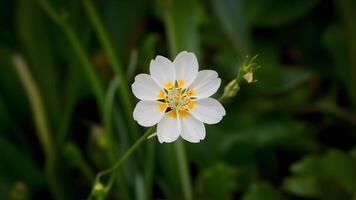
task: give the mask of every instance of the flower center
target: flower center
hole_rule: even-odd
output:
[[[176,109],[180,110],[187,106],[191,99],[186,89],[184,89],[177,87],[173,87],[169,89],[168,88],[167,93],[166,102],[171,109]]]
[[[168,82],[158,96],[158,100],[166,104],[166,107],[165,112],[171,112],[168,114],[171,114],[173,118],[174,117],[175,117],[176,112],[179,112],[181,116],[187,115],[186,111],[193,108],[194,104],[195,104],[194,99],[195,91],[191,88],[184,88],[184,81],[182,80],[178,80],[173,84],[172,82]]]

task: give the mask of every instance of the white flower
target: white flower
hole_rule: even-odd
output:
[[[198,72],[198,63],[194,53],[183,51],[177,55],[173,62],[162,56],[157,56],[150,64],[150,75],[146,74],[140,74],[135,77],[135,81],[132,85],[132,90],[135,96],[141,100],[136,106],[133,113],[134,119],[142,126],[147,127],[152,126],[158,123],[157,130],[157,134],[159,142],[173,142],[180,136],[184,139],[190,142],[196,143],[205,138],[205,130],[204,123],[209,124],[214,124],[220,122],[225,114],[225,110],[219,101],[209,97],[213,95],[219,88],[221,81],[216,71],[210,70],[203,70]]]

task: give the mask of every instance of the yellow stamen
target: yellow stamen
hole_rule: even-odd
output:
[[[193,109],[195,105],[195,103],[192,99],[187,105],[187,106],[189,109]]]
[[[179,117],[184,118],[189,116],[189,113],[187,111],[183,110],[179,111]]]
[[[177,80],[178,84],[178,88],[183,88],[184,86],[184,80]]]
[[[166,95],[164,91],[162,90],[160,90],[159,94],[157,96],[158,99],[165,99],[166,97]]]
[[[188,95],[193,97],[197,95],[196,94],[195,90],[194,90],[191,88],[189,88],[187,92]]]
[[[157,94],[159,100],[164,100],[158,107],[161,112],[166,112],[167,108],[171,108],[169,112],[167,112],[167,116],[171,118],[177,118],[177,110],[178,112],[178,116],[182,118],[188,117],[189,115],[189,110],[190,110],[194,108],[196,103],[191,97],[195,95],[196,94],[194,90],[190,88],[184,89],[184,80],[178,80],[173,83],[174,82],[167,82],[164,86],[164,90],[161,90],[158,95]]]
[[[177,117],[176,110],[174,109],[169,112],[167,114],[168,117],[175,118]]]
[[[171,82],[167,82],[164,86],[165,89],[169,89],[173,87],[173,83]]]
[[[167,116],[171,118],[177,118],[177,114],[176,109],[175,109],[171,110],[171,111],[167,113]],[[184,118],[189,116],[189,113],[187,111],[183,110],[179,110],[178,113],[179,113],[179,117]]]
[[[158,107],[161,112],[165,112],[165,111],[167,108],[168,107],[167,104],[163,103],[159,103],[158,106]]]

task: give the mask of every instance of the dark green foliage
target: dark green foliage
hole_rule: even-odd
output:
[[[193,51],[198,57],[200,69],[212,69],[217,71],[222,80],[222,85],[215,97],[220,97],[226,84],[235,78],[239,67],[246,57],[258,56],[255,62],[262,67],[254,71],[255,82],[249,84],[243,80],[235,98],[226,101],[225,107],[227,114],[220,124],[206,126],[207,134],[205,139],[197,145],[184,142],[188,168],[191,176],[193,199],[213,200],[218,199],[268,200],[301,199],[356,199],[356,3],[352,0],[160,0],[149,1],[145,0],[79,0],[3,0],[0,4],[0,199],[84,199],[88,197],[96,173],[111,166],[134,141],[134,131],[141,135],[146,130],[133,123],[132,116],[124,105],[135,104],[132,96],[125,98],[119,88],[126,83],[118,78],[105,48],[82,2],[88,1],[92,2],[104,27],[118,63],[128,81],[129,89],[136,73],[148,73],[150,60],[159,54],[173,59],[179,50]],[[175,144],[159,144],[156,137],[145,142],[116,174],[114,185],[108,195],[108,199],[183,199],[187,197],[182,182],[182,159],[177,158]],[[43,150],[30,99],[13,64],[13,56],[19,54],[25,59],[31,75],[39,90],[49,127],[49,136],[53,145],[52,160],[48,158]],[[46,2],[53,7],[54,15],[49,12]],[[106,184],[110,176],[104,176],[101,181]],[[98,82],[93,83],[88,71]],[[106,104],[100,106],[98,99]]]

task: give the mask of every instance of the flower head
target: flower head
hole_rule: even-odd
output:
[[[205,138],[205,130],[204,123],[209,124],[219,123],[225,114],[225,110],[220,102],[210,97],[218,90],[221,80],[216,72],[212,70],[203,70],[198,72],[198,63],[195,55],[191,52],[183,51],[178,54],[173,62],[162,56],[157,56],[150,64],[150,75],[146,74],[140,74],[135,77],[135,81],[132,85],[132,89],[135,96],[141,100],[136,106],[133,113],[133,118],[141,125],[147,127],[157,124],[157,134],[159,142],[173,142],[180,136],[187,141],[195,143]]]

